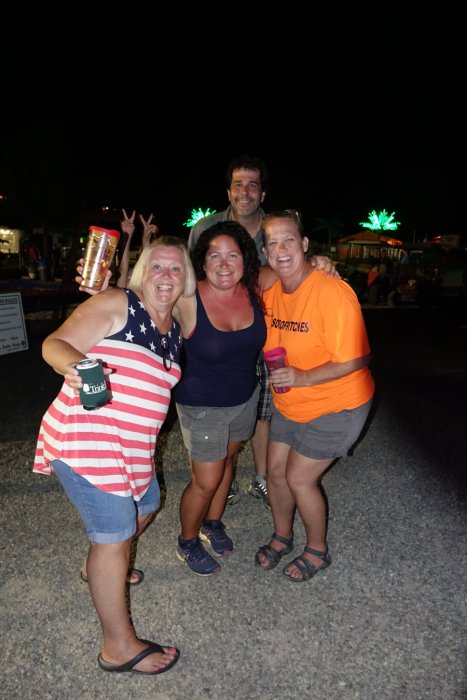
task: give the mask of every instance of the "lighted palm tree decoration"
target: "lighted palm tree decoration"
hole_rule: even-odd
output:
[[[191,216],[183,225],[188,227],[192,227],[201,219],[214,213],[215,213],[216,209],[211,211],[208,207],[204,213],[200,207],[198,210],[192,209]]]
[[[395,211],[390,216],[384,208],[378,215],[375,210],[374,210],[368,214],[369,218],[369,222],[360,222],[360,225],[367,229],[375,231],[391,230],[394,231],[400,226],[400,222],[394,221]]]

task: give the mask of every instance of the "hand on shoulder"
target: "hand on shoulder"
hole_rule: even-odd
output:
[[[312,268],[314,268],[318,270],[322,270],[325,276],[333,276],[338,278],[342,278],[341,277],[331,259],[326,256],[318,255],[313,255],[310,260]]]

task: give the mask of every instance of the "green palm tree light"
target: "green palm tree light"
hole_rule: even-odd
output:
[[[380,230],[396,230],[400,226],[400,222],[394,221],[395,211],[390,216],[384,208],[378,215],[375,210],[374,210],[368,214],[369,218],[369,222],[361,222],[358,224],[366,229],[375,231]]]
[[[193,209],[191,213],[191,218],[188,219],[183,225],[188,227],[192,227],[201,219],[214,213],[215,213],[216,209],[211,211],[208,207],[204,213],[201,208],[197,209],[199,210]]]

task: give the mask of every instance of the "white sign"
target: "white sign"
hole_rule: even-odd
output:
[[[10,293],[8,294],[0,294],[0,355],[28,349],[28,342],[21,298],[21,293]]]

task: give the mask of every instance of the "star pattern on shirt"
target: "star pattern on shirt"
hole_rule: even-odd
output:
[[[130,314],[139,326],[139,332],[134,328],[124,332],[125,340],[131,343],[136,342],[147,348],[152,352],[163,356],[164,352],[168,350],[169,356],[173,362],[178,355],[182,340],[181,335],[181,330],[174,319],[171,326],[166,334],[162,335],[159,331],[155,322],[150,318],[147,310],[142,300],[137,298],[137,307],[134,303],[133,300],[129,301],[128,309]],[[178,334],[174,338],[174,332],[178,328]],[[130,297],[130,290],[126,289],[125,291]],[[142,311],[145,316],[142,316]]]

